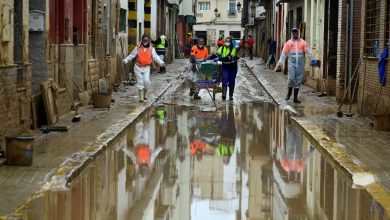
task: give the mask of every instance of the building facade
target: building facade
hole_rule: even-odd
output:
[[[314,57],[321,62],[320,68],[313,68],[306,61],[305,76],[305,83],[318,92],[324,92],[335,97],[338,102],[350,102],[357,103],[357,112],[366,115],[371,115],[375,113],[386,114],[390,113],[389,86],[385,84],[381,85],[378,71],[379,57],[386,47],[389,36],[389,13],[390,2],[386,0],[356,0],[350,1],[344,0],[340,1],[332,0],[301,0],[297,1],[287,0],[259,0],[255,1],[243,1],[248,10],[247,15],[251,14],[251,4],[255,7],[261,6],[265,8],[264,21],[259,20],[250,30],[257,38],[256,54],[264,59],[268,59],[268,46],[262,38],[268,38],[276,41],[276,58],[279,59],[284,43],[290,39],[290,32],[293,27],[299,28],[301,32],[301,37],[307,41]],[[389,72],[386,68],[385,76],[388,77]],[[260,32],[260,37],[255,34]]]
[[[225,37],[230,36],[235,39],[241,39],[244,34],[243,28],[241,26],[241,14],[242,10],[238,11],[237,8],[238,1],[234,0],[196,0],[194,3],[195,14],[196,18],[196,23],[193,27],[193,32],[194,38],[205,38],[208,45],[212,48],[211,51],[215,50],[217,40],[220,35],[224,35]]]

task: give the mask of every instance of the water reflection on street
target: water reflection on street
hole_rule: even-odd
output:
[[[25,214],[26,219],[137,219],[172,219],[176,220],[203,219],[364,219],[385,219],[383,209],[363,190],[352,189],[351,184],[316,151],[302,134],[288,119],[288,113],[269,103],[254,103],[237,106],[226,104],[223,109],[215,112],[201,112],[194,108],[171,105],[160,105],[139,120],[95,161],[88,166],[83,173],[70,184],[68,191],[54,192],[47,192],[39,199],[35,200]]]

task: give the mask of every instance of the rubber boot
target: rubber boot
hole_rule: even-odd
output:
[[[200,100],[202,98],[197,94],[199,93],[195,93],[194,96],[194,100]]]
[[[301,102],[298,98],[299,88],[295,88],[294,91],[294,103],[301,103]]]
[[[145,88],[144,91],[144,95],[143,99],[146,100],[147,100],[148,91],[149,90]]]
[[[162,73],[160,74],[166,73],[166,68],[164,67],[160,67],[160,71],[157,73]]]
[[[234,88],[233,89],[229,88],[229,100],[232,101],[233,100]]]
[[[227,86],[222,86],[222,100],[226,100]]]
[[[285,100],[289,100],[292,94],[293,87],[288,87],[288,93],[285,99]]]
[[[139,102],[144,102],[144,93],[143,89],[139,89]]]

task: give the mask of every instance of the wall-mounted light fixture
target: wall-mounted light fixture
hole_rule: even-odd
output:
[[[215,17],[220,17],[220,14],[217,8],[215,8],[214,13],[215,13]]]
[[[241,6],[242,6],[240,2],[238,2],[236,6],[237,6],[237,10],[240,14],[241,10]]]

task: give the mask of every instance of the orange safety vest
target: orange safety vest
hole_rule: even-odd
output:
[[[204,142],[201,140],[195,140],[190,143],[190,150],[191,154],[195,154],[197,150],[201,150],[199,151],[204,152],[206,151],[206,146],[205,142]]]
[[[218,40],[217,43],[218,47],[220,47],[224,45],[225,43],[226,42],[222,39],[220,40]]]
[[[152,64],[152,47],[150,46],[144,50],[144,47],[140,46],[138,46],[138,51],[136,61],[137,65],[143,67],[148,66]]]
[[[141,146],[137,148],[136,157],[136,163],[139,164],[149,164],[151,163],[151,159],[150,154],[151,156],[150,148],[146,145],[141,145]]]
[[[196,60],[197,59],[204,59],[208,57],[208,49],[204,47],[201,49],[200,47],[199,49],[197,45],[194,45],[191,50],[191,56],[194,56]]]

